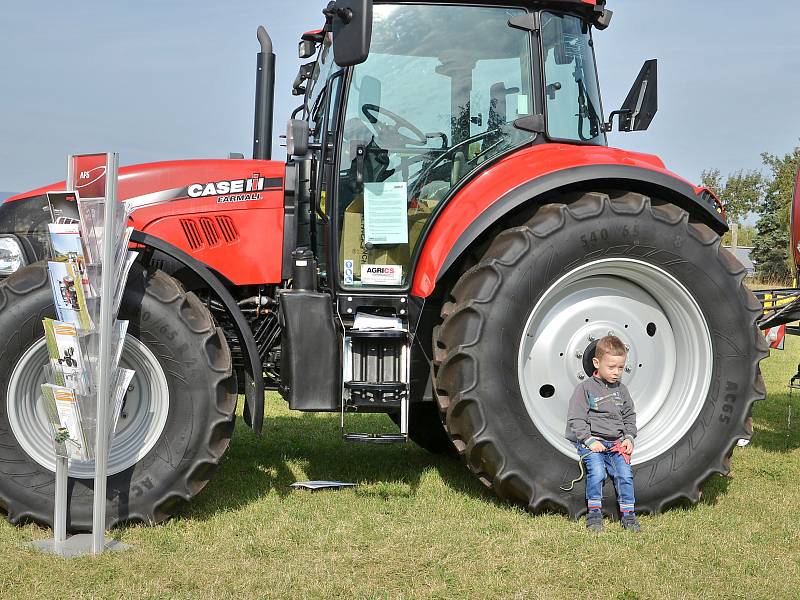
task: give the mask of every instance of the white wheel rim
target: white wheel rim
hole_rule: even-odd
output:
[[[169,410],[169,389],[163,369],[151,351],[137,339],[127,335],[120,366],[134,370],[135,374],[127,393],[125,402],[110,449],[107,470],[108,476],[121,472],[137,463],[153,448],[163,432]],[[55,456],[47,414],[42,402],[40,385],[45,382],[42,367],[47,361],[47,351],[44,337],[31,346],[22,356],[12,372],[7,391],[7,412],[12,432],[23,449],[38,465],[55,472]],[[94,461],[81,461],[70,459],[68,475],[75,478],[92,478],[94,474]]]
[[[713,355],[710,331],[700,308],[688,290],[673,276],[656,266],[636,259],[616,258],[598,260],[581,266],[563,276],[539,298],[523,330],[518,360],[519,384],[529,416],[546,440],[566,456],[576,458],[574,443],[565,438],[568,401],[574,388],[585,374],[582,354],[592,341],[612,332],[630,348],[623,381],[629,390],[636,406],[638,433],[632,464],[643,463],[664,453],[684,436],[700,413],[710,387]]]

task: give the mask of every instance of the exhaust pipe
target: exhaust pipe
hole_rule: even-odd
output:
[[[269,160],[271,157],[272,145],[273,110],[275,79],[275,56],[271,39],[264,26],[258,26],[257,37],[261,46],[261,51],[257,56],[254,129],[253,158]]]

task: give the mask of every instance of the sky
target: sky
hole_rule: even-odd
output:
[[[264,24],[272,36],[277,57],[274,158],[284,158],[277,138],[299,100],[289,92],[298,68],[297,43],[302,32],[321,27],[326,0],[239,0],[225,3],[209,0],[142,0],[135,2],[41,0],[5,4],[0,29],[0,192],[19,192],[64,179],[69,153],[117,151],[122,165],[169,159],[226,157],[230,152],[252,153],[253,111],[257,25]],[[659,155],[677,174],[697,182],[703,169],[719,168],[724,174],[761,167],[760,152],[788,153],[800,142],[800,7],[792,0],[772,0],[767,11],[759,4],[740,0],[671,1],[609,0],[607,6],[615,12],[610,29],[594,33],[605,113],[619,107],[645,58],[659,59],[659,111],[648,131],[610,135],[610,145]]]

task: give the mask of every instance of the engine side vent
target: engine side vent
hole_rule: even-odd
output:
[[[216,220],[223,237],[227,243],[235,243],[239,238],[239,234],[232,219],[228,216],[217,216]]]
[[[180,223],[189,245],[190,249],[195,250],[203,247],[204,246],[198,225],[193,219],[180,219]]]
[[[205,217],[201,217],[199,221],[201,228],[208,246],[213,247],[220,244],[220,238],[219,233],[212,219]]]

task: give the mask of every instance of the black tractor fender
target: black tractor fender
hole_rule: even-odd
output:
[[[261,361],[254,336],[236,301],[221,280],[205,265],[172,244],[150,234],[135,229],[131,236],[131,242],[157,251],[169,257],[191,271],[193,275],[200,278],[224,305],[236,329],[245,358],[245,379],[244,386],[245,398],[251,421],[250,426],[256,435],[261,435],[263,426],[265,388]]]
[[[507,192],[479,215],[464,231],[450,250],[438,274],[437,281],[443,277],[472,244],[499,222],[512,213],[527,206],[550,202],[557,193],[579,190],[592,191],[607,189],[619,189],[653,196],[670,202],[688,212],[691,217],[707,225],[720,236],[729,229],[715,197],[706,190],[697,191],[690,183],[665,173],[635,166],[614,164],[610,165],[591,165],[568,168],[538,177]]]

